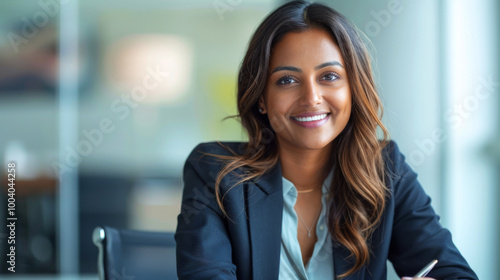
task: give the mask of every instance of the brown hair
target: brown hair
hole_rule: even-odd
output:
[[[352,108],[349,120],[345,128],[334,140],[334,149],[331,159],[335,167],[330,193],[328,220],[329,230],[334,240],[347,248],[355,259],[354,266],[339,277],[343,278],[351,275],[368,262],[370,253],[370,238],[380,219],[383,212],[388,191],[385,185],[385,172],[382,151],[387,142],[389,133],[381,121],[383,110],[373,79],[369,54],[356,28],[342,15],[326,5],[301,1],[293,1],[283,5],[267,16],[257,29],[251,39],[239,72],[237,97],[239,118],[248,135],[248,142],[240,153],[233,152],[233,156],[215,156],[227,162],[216,178],[215,187],[217,201],[224,214],[223,200],[225,194],[220,194],[220,185],[222,178],[234,170],[244,166],[247,171],[238,183],[261,176],[278,162],[278,144],[267,116],[258,112],[258,100],[263,95],[268,76],[269,61],[274,46],[287,32],[300,32],[312,28],[321,28],[329,32],[339,48],[345,64],[352,96]],[[383,140],[377,140],[376,130],[379,126],[383,134]]]

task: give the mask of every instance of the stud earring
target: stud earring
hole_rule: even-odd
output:
[[[262,108],[260,108],[257,110],[261,113],[265,112],[264,111],[264,109]]]

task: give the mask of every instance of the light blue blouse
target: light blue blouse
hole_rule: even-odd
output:
[[[297,235],[298,218],[294,208],[297,198],[297,191],[293,183],[283,177],[282,179],[283,185],[283,193],[284,203],[282,225],[281,247],[279,273],[279,279],[287,280],[296,279],[305,279],[309,280],[324,279],[334,279],[334,274],[332,248],[331,237],[328,230],[326,213],[327,207],[328,189],[331,183],[333,173],[333,169],[325,180],[322,189],[322,209],[316,227],[316,233],[318,238],[315,244],[312,256],[304,268],[299,242],[298,243]]]

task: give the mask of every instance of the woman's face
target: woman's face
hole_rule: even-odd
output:
[[[311,27],[308,31],[288,33],[275,45],[271,56],[269,74],[264,95],[260,98],[259,105],[268,116],[271,125],[276,134],[280,148],[306,149],[311,150],[325,148],[340,134],[345,127],[349,119],[351,111],[351,94],[343,59],[337,46],[327,31]]]

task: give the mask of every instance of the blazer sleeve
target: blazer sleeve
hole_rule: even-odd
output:
[[[211,279],[236,279],[236,266],[232,263],[231,250],[231,245],[224,222],[222,213],[216,202],[214,191],[214,185],[216,173],[210,169],[211,165],[207,161],[207,157],[200,161],[202,154],[201,143],[189,156],[185,164],[183,174],[184,186],[181,209],[178,219],[177,229],[175,234],[176,246],[177,272],[179,279],[194,279],[198,280]]]
[[[417,175],[405,161],[405,157],[401,154],[397,145],[391,140],[392,151],[390,156],[395,177],[392,190],[394,202],[394,217],[392,235],[389,253],[389,258],[399,276],[412,276],[433,259],[438,259],[438,263],[428,276],[438,279],[479,279],[453,243],[451,233],[440,224],[439,217],[432,208],[430,199],[426,194],[417,179]]]

